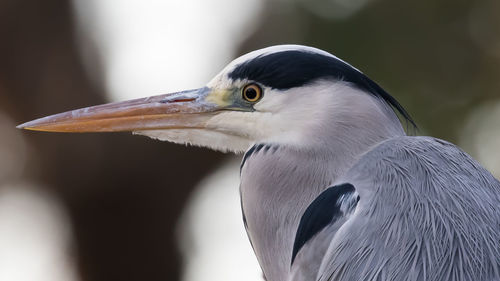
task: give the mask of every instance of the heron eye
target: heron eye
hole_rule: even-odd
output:
[[[252,83],[247,85],[243,88],[242,95],[245,100],[252,103],[256,102],[262,98],[262,89],[256,84]]]

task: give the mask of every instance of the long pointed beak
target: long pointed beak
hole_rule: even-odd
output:
[[[106,104],[79,109],[49,116],[34,120],[17,126],[17,128],[37,131],[60,132],[105,132],[128,131],[139,131],[160,129],[203,128],[207,119],[220,109],[218,105],[204,100],[211,91],[208,87],[204,88],[126,101]]]

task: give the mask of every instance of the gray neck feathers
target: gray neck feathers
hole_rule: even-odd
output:
[[[332,184],[350,168],[361,155],[379,143],[387,139],[405,134],[397,117],[390,107],[379,99],[347,85],[342,85],[342,93],[338,92],[332,100],[330,91],[330,103],[321,103],[320,107],[326,106],[330,108],[319,108],[320,116],[305,127],[300,138],[304,145],[295,145],[288,143],[267,143],[259,148],[250,149],[245,158],[241,173],[241,192],[242,206],[247,226],[247,230],[260,263],[268,280],[275,281],[284,281],[289,274],[293,243],[300,218],[307,207],[319,194]]]

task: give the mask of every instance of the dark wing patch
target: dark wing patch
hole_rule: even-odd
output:
[[[303,86],[322,78],[328,78],[335,79],[352,83],[353,85],[382,99],[395,109],[410,123],[416,128],[416,125],[408,113],[399,102],[364,74],[343,61],[334,57],[308,51],[300,50],[288,50],[262,55],[237,65],[233,71],[228,74],[228,77],[234,80],[241,79],[246,79],[257,82],[269,87],[282,90]]]
[[[291,264],[301,248],[315,235],[327,226],[338,219],[340,217],[345,215],[342,210],[353,210],[360,197],[354,198],[352,200],[341,200],[350,196],[355,196],[355,190],[354,185],[347,183],[331,187],[322,192],[308,207],[304,213],[300,221],[299,226],[297,231],[293,248]],[[343,204],[350,204],[349,201],[351,202],[352,206],[343,206]],[[357,202],[353,204],[352,202]]]

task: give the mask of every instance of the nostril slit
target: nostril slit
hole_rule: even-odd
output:
[[[175,103],[186,102],[190,102],[195,100],[195,98],[181,98],[177,99],[169,100],[163,100],[159,102],[161,103]]]

